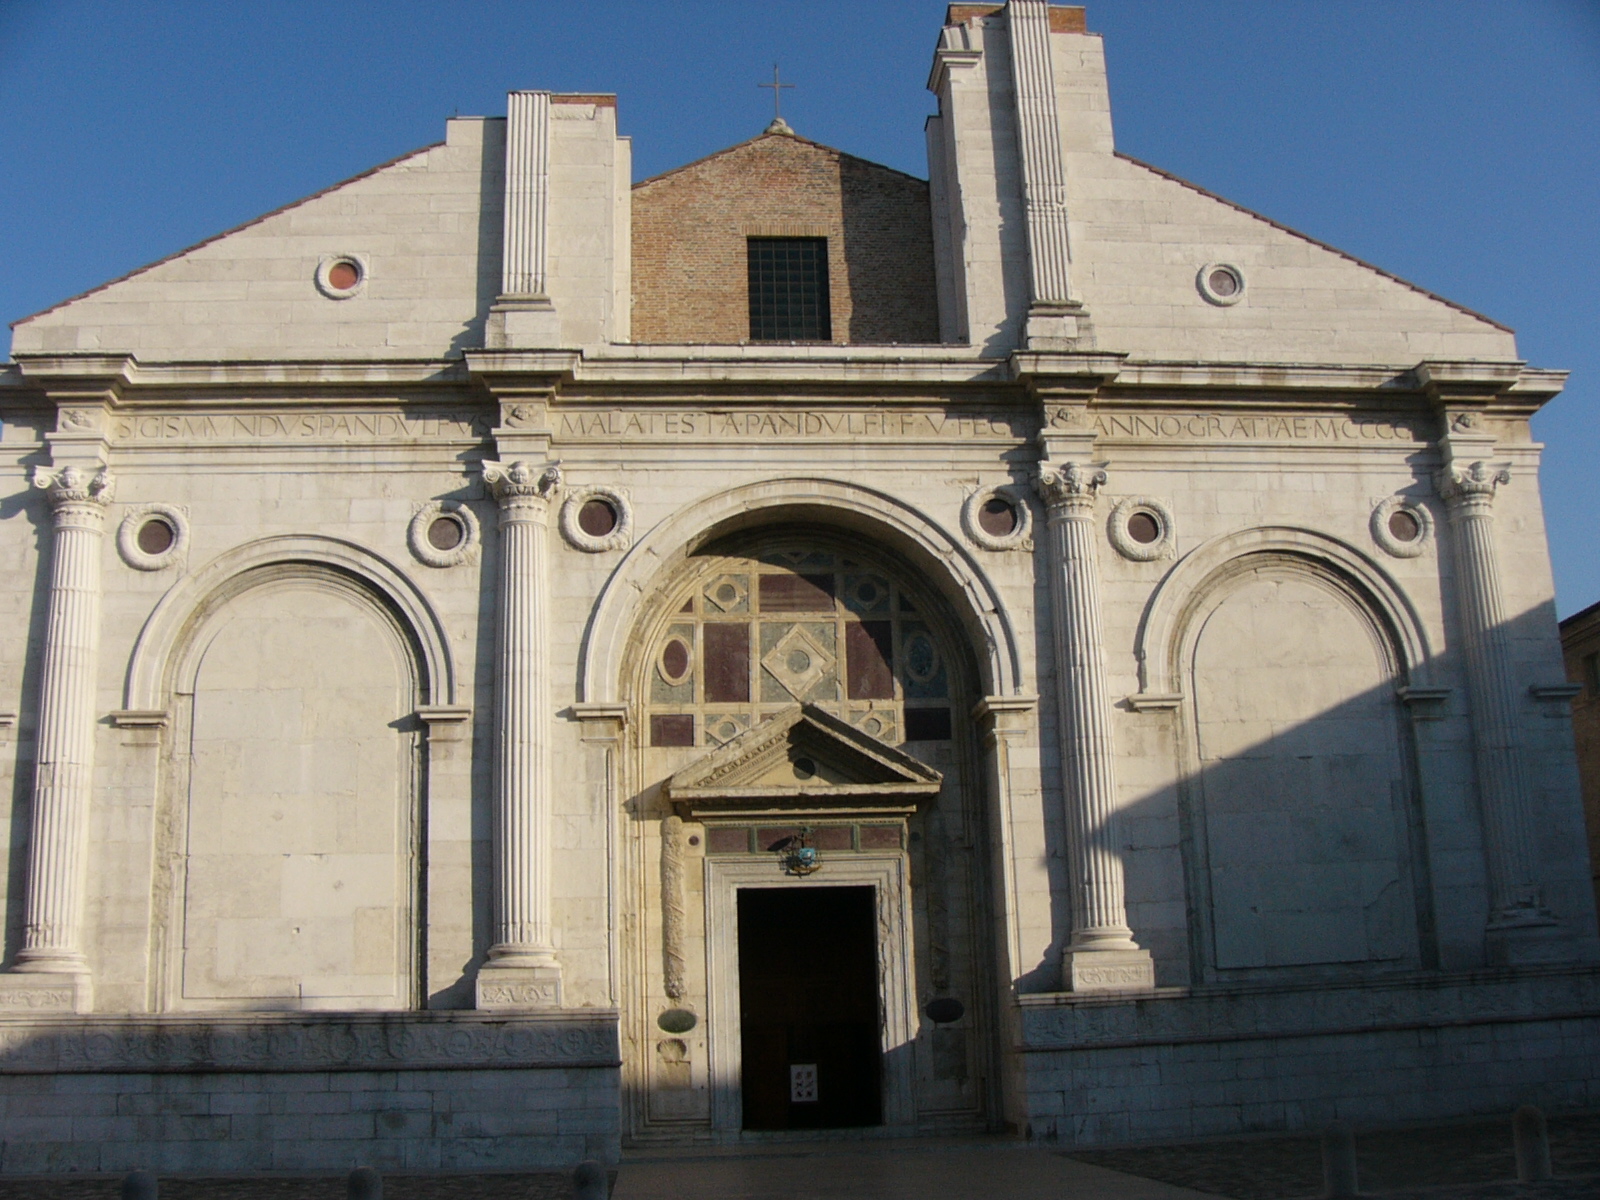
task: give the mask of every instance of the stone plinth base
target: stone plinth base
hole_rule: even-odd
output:
[[[559,1009],[562,1003],[562,982],[560,968],[556,966],[525,966],[517,967],[499,966],[491,962],[481,968],[476,980],[476,1006],[479,1010],[517,1011]]]
[[[1059,993],[1018,998],[1019,1051],[1008,1109],[1034,1140],[1079,1146],[1315,1129],[1337,1118],[1360,1125],[1509,1113],[1526,1102],[1554,1111],[1600,1106],[1600,968],[1586,965],[1413,975],[1340,983],[1209,985],[1203,988],[1164,988],[1134,996]]]
[[[1552,920],[1544,923],[1512,924],[1497,928],[1492,926],[1485,934],[1485,950],[1489,961],[1498,966],[1504,966],[1571,961],[1574,957],[1572,939],[1566,930]]]
[[[87,1013],[92,1009],[92,982],[88,975],[52,972],[12,971],[0,974],[0,1019],[13,1015]]]
[[[548,297],[502,298],[490,308],[486,323],[485,340],[490,349],[553,348],[561,345],[560,320]]]
[[[1024,341],[1028,350],[1069,351],[1081,348],[1091,340],[1092,334],[1087,312],[1079,304],[1036,304],[1030,310],[1026,319]]]
[[[494,1016],[469,1012],[342,1014],[231,1014],[213,1017],[0,1019],[0,1128],[6,1129],[3,1174],[152,1171],[193,1173],[345,1171],[358,1164],[394,1171],[567,1169],[586,1158],[615,1163],[619,1153],[620,1083],[617,1014],[609,1009],[576,1013]]]
[[[1063,963],[1063,984],[1067,990],[1075,993],[1109,991],[1139,991],[1155,989],[1155,977],[1153,960],[1148,950],[1070,950],[1065,953]]]

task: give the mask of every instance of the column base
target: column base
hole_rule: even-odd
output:
[[[561,334],[559,318],[548,296],[530,296],[516,297],[502,296],[491,308],[487,316],[485,336],[487,348],[555,348],[560,346]]]
[[[1148,950],[1136,949],[1122,950],[1066,950],[1063,959],[1063,987],[1070,992],[1127,991],[1151,990],[1156,987],[1153,960]]]
[[[1565,930],[1553,920],[1539,923],[1504,925],[1487,929],[1485,937],[1486,958],[1491,965],[1504,966],[1569,961],[1577,957],[1578,948]]]
[[[559,965],[499,965],[492,961],[480,968],[476,980],[476,1008],[480,1010],[520,1011],[524,1010],[562,1008],[562,974]]]
[[[1084,348],[1093,339],[1087,313],[1080,303],[1036,303],[1029,310],[1024,329],[1024,344],[1028,350],[1055,351],[1068,351]]]
[[[77,972],[14,970],[0,973],[0,1015],[11,1016],[31,1014],[41,1015],[59,1013],[86,1014],[92,1011],[92,982],[89,974]]]

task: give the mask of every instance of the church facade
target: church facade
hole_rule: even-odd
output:
[[[0,526],[6,957],[0,980],[0,1171],[447,1168],[563,1165],[641,1145],[997,1131],[1074,1146],[1600,1102],[1600,954],[1530,421],[1565,376],[1521,362],[1510,329],[1115,151],[1102,48],[1079,9],[1017,0],[950,7],[933,56],[926,182],[811,142],[778,121],[753,140],[636,185],[612,96],[513,92],[505,118],[451,119],[444,140],[19,322],[0,380]]]

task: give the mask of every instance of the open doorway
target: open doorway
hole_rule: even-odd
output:
[[[873,887],[802,886],[737,890],[743,1123],[746,1130],[812,1129],[869,1126],[882,1124],[881,1062],[876,901]]]

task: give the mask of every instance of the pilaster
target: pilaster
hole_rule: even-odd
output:
[[[1071,292],[1066,170],[1052,56],[1049,5],[1045,0],[1012,0],[1006,5],[1029,261],[1030,303],[1023,344],[1032,349],[1072,349],[1088,334],[1087,314]]]
[[[550,92],[519,91],[508,94],[501,294],[488,315],[485,340],[490,347],[523,345],[552,346],[560,343],[559,321],[546,289],[549,195]]]

